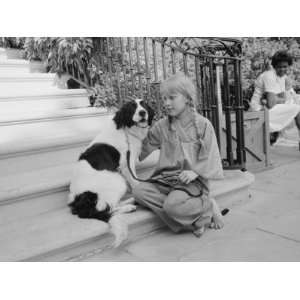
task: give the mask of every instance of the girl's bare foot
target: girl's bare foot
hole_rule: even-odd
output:
[[[202,236],[204,232],[206,227],[210,226],[212,218],[210,216],[206,216],[201,218],[194,223],[195,230],[193,230],[193,232],[196,237],[200,237]]]
[[[224,225],[223,216],[218,214],[214,214],[212,218],[211,225],[210,223],[210,228],[217,229],[221,229]]]
[[[219,229],[221,229],[224,225],[223,217],[219,208],[219,207],[216,202],[214,198],[211,198],[212,203],[212,207],[213,215],[211,221],[210,228]]]

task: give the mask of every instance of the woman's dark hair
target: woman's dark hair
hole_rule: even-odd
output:
[[[279,51],[275,53],[272,58],[272,62],[271,63],[274,68],[278,65],[279,62],[286,62],[291,66],[293,62],[292,56],[285,51]]]

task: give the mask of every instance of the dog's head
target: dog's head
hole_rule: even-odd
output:
[[[140,99],[135,99],[137,100],[127,102],[117,111],[113,119],[118,129],[127,127],[129,128],[133,126],[137,126],[143,128],[151,126],[154,115],[154,111],[144,100]]]
[[[97,205],[98,200],[98,195],[95,193],[88,191],[87,191],[78,195],[77,194],[73,200],[68,204],[71,209],[72,213],[72,214],[76,215],[80,218],[91,218],[100,220],[104,222],[108,222],[112,215],[111,212],[111,208],[106,204],[101,206],[103,206],[100,211],[99,209],[99,205]]]

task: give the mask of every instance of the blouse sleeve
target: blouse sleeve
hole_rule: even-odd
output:
[[[224,178],[224,176],[221,159],[217,141],[215,134],[214,128],[209,120],[207,120],[205,126],[203,134],[200,140],[200,148],[198,156],[198,160],[194,168],[194,171],[204,178],[209,179],[220,179]]]
[[[152,128],[150,128],[146,137],[143,141],[142,146],[141,153],[139,157],[140,162],[141,161],[143,160],[155,150],[159,149],[161,144],[161,136],[160,129],[158,121]]]
[[[264,92],[279,93],[280,93],[281,89],[280,85],[276,80],[276,76],[274,76],[274,74],[270,72],[266,72],[263,77],[263,82]]]

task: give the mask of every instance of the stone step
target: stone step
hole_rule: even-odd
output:
[[[19,83],[16,85],[12,83],[0,83],[1,90],[0,93],[0,101],[4,101],[7,99],[20,98],[25,97],[23,98],[30,97],[34,98],[45,96],[45,97],[54,96],[77,95],[88,95],[87,91],[84,89],[61,89],[52,84],[48,84],[47,86],[43,85],[42,84],[43,90],[41,90],[40,83],[34,83],[30,82],[30,86],[22,83]]]
[[[100,128],[105,128],[107,122],[111,122],[112,114],[92,109],[94,113],[83,113],[79,111],[78,115],[70,113],[67,115],[55,115],[51,117],[37,119],[12,122],[3,121],[3,126],[0,126],[1,145],[0,150],[0,176],[44,168],[73,162],[77,160],[80,153],[99,132]]]
[[[19,88],[12,89],[9,83],[7,84],[0,84],[1,89],[0,92],[0,101],[7,101],[14,98],[23,99],[30,98],[37,99],[37,101],[40,97],[61,96],[67,96],[78,95],[87,96],[88,94],[85,89],[62,89],[58,88],[54,85],[42,86],[43,90],[42,91],[40,83],[32,83],[32,86],[25,86],[17,85],[23,89]]]
[[[49,227],[68,222],[67,220],[71,220],[67,230],[60,233],[65,236],[69,230],[80,233],[76,237],[76,242],[81,241],[82,235],[85,230],[81,228],[82,220],[75,218],[70,218],[70,213],[66,204],[69,185],[69,179],[73,170],[73,164],[63,166],[60,166],[7,176],[0,177],[0,226],[4,231],[0,231],[0,243],[6,243],[6,236],[8,232],[18,231],[27,228],[20,236],[26,236],[29,231],[37,229],[35,224],[41,224],[40,229],[44,228],[46,236],[54,228],[47,230],[44,226]],[[137,166],[138,177],[144,178],[151,172],[154,162],[151,156]],[[103,230],[107,231],[105,224],[100,222],[100,234]],[[92,234],[94,239],[93,228],[87,232],[84,240]],[[0,261],[2,261],[7,249],[7,247],[2,253],[0,249]],[[134,217],[135,221],[140,219],[140,213]],[[147,211],[141,215],[147,215],[146,220],[150,217]],[[52,249],[52,242],[48,241],[47,245]],[[20,246],[24,241],[14,241]],[[157,155],[154,154],[154,160],[157,161]],[[39,233],[34,232],[35,237],[39,235]],[[31,252],[31,244],[27,250]],[[66,239],[62,238],[64,243],[66,243]],[[145,221],[143,216],[142,223]],[[61,238],[60,234],[57,238]]]
[[[0,47],[0,58],[1,60],[5,60],[6,58],[6,53],[4,48],[2,47]]]
[[[40,122],[53,121],[69,119],[86,117],[93,116],[99,116],[108,113],[108,111],[106,108],[86,107],[81,107],[77,108],[65,109],[60,110],[50,111],[29,111],[15,112],[4,114],[0,114],[0,126],[10,126],[16,124],[22,124]]]
[[[29,61],[24,59],[7,59],[6,55],[5,50],[1,51],[0,52],[0,69],[3,68],[14,68],[27,69],[28,71],[29,65]]]
[[[55,74],[53,73],[32,73],[20,71],[10,70],[3,68],[5,69],[0,69],[0,85],[4,87],[3,83],[4,84],[11,83],[30,83],[47,82],[51,84],[53,83],[55,78]]]
[[[3,75],[1,74],[5,75],[5,73],[29,73],[29,62],[28,60],[20,59],[6,59],[2,57],[0,57],[0,74]]]
[[[15,67],[6,65],[2,67],[0,62],[0,76],[1,80],[0,82],[5,81],[9,82],[9,81],[13,80],[12,75],[14,75],[18,78],[26,77],[27,74],[30,74],[28,67]],[[5,77],[7,74],[9,78],[6,81]]]
[[[112,237],[108,232],[108,224],[95,220],[80,219],[71,215],[68,208],[64,208],[59,210],[40,215],[33,218],[29,218],[10,223],[0,228],[0,241],[1,245],[0,254],[0,261],[34,261],[51,260],[51,256],[63,255],[65,260],[71,260],[70,255],[65,253],[67,251],[73,251],[73,256],[81,255],[82,248],[78,253],[78,247],[86,247],[95,241],[103,247],[107,247],[112,241]],[[148,211],[142,210],[132,214],[128,214],[127,219],[130,230],[134,227],[138,228],[144,223],[152,222],[154,216]],[[154,222],[151,227],[157,226]],[[140,232],[139,228],[136,235]]]
[[[22,90],[24,91],[24,95],[32,93],[38,93],[38,91],[41,95],[41,91],[45,90],[46,91],[48,90],[56,93],[62,89],[54,84],[53,79],[48,79],[50,80],[30,81],[24,81],[0,82],[0,96],[5,96],[9,97],[18,96],[22,96],[21,92]]]
[[[90,104],[86,90],[80,89],[76,89],[72,90],[66,89],[66,90],[55,88],[51,88],[47,89],[39,87],[39,89],[30,91],[21,89],[15,90],[10,90],[6,92],[2,90],[0,93],[0,119],[2,114],[26,112],[35,111],[53,111],[57,110],[81,107],[86,107],[90,106]]]
[[[14,74],[22,76],[25,76],[30,73],[29,66],[30,65],[23,65],[5,64],[1,63],[1,59],[0,62],[0,76],[3,77],[6,75],[4,74]]]
[[[39,73],[44,73],[46,72],[45,63],[33,61],[29,62],[28,60],[20,59],[6,59],[2,57],[2,59],[0,56],[0,74],[5,74],[5,72],[7,72],[17,74]]]
[[[30,215],[60,208],[61,206],[65,206],[65,201],[56,200],[52,202],[43,201],[43,197],[55,193],[64,192],[68,190],[69,183],[71,178],[75,161],[75,159],[72,163],[45,168],[41,168],[24,172],[4,175],[0,177],[0,223],[10,221],[16,218],[20,218],[25,213]],[[158,151],[151,154],[147,159],[137,164],[138,177],[144,178],[148,176],[158,159]],[[14,214],[8,213],[8,211],[4,212],[3,206],[13,204],[14,204],[21,209],[16,209]],[[7,209],[11,209],[9,205]],[[24,206],[24,201],[27,204]],[[33,207],[37,205],[40,207]]]
[[[39,214],[33,215],[29,212],[37,209],[30,204],[30,198],[8,203],[2,203],[1,210],[3,215],[0,217],[6,216],[6,220],[2,221],[0,228],[0,242],[2,246],[0,249],[0,261],[17,261],[21,260],[42,261],[54,261],[81,260],[92,251],[110,248],[112,237],[108,232],[108,228],[106,224],[95,220],[83,220],[71,215],[65,203],[66,191],[56,191],[46,197],[48,202],[54,201],[61,202],[60,206],[52,209],[39,211]],[[252,174],[246,172],[236,171],[226,171],[226,176],[225,180],[212,181],[211,186],[212,192],[219,203],[221,207],[230,206],[235,202],[243,200],[249,196],[248,188],[254,179]],[[164,226],[150,211],[141,209],[136,212],[126,215],[127,220],[130,225],[130,239],[137,239],[139,236],[148,234],[153,231]],[[9,219],[7,216],[14,212],[20,215]],[[23,209],[19,206],[23,201]],[[29,206],[29,209],[24,209]]]

